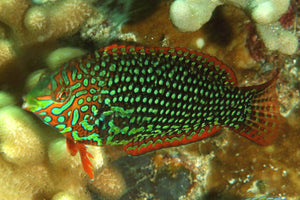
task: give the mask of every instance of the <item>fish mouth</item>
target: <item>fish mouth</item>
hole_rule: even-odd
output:
[[[38,106],[35,105],[31,103],[29,103],[27,98],[25,97],[23,97],[24,104],[23,102],[22,107],[25,111],[26,110],[32,112],[38,111]]]

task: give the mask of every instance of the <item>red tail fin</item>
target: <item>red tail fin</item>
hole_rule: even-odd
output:
[[[280,114],[280,107],[278,103],[276,90],[275,85],[279,75],[278,71],[277,74],[269,81],[261,85],[246,87],[242,88],[242,89],[250,91],[254,93],[254,98],[251,104],[251,113],[247,116],[244,124],[241,128],[237,130],[232,129],[237,132],[241,135],[253,141],[258,144],[263,145],[268,145],[272,143],[276,138],[281,129],[281,125],[284,120]]]

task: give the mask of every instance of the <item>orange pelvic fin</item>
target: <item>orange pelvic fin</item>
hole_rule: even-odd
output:
[[[94,176],[93,171],[93,166],[91,162],[90,163],[90,158],[92,159],[94,158],[91,153],[88,152],[86,147],[84,144],[77,142],[76,143],[73,141],[67,138],[66,142],[67,146],[67,150],[69,151],[72,156],[77,155],[75,154],[79,151],[83,168],[86,173],[88,174],[91,179],[93,179]]]

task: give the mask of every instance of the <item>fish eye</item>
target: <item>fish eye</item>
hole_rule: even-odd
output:
[[[69,98],[70,94],[70,90],[66,88],[64,89],[63,89],[57,92],[54,96],[54,100],[57,102],[63,102],[67,100]]]
[[[47,72],[43,72],[39,78],[39,82],[40,82],[49,77],[49,74]]]

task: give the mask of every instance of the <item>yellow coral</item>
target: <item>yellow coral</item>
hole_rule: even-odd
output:
[[[4,23],[9,26],[15,31],[19,31],[23,29],[22,27],[23,25],[23,18],[26,11],[29,6],[29,2],[25,0],[1,0],[0,3],[0,21]]]
[[[85,55],[87,52],[81,49],[72,47],[63,47],[65,48],[61,48],[57,49],[49,54],[46,60],[46,62],[50,69],[53,70],[57,68],[63,64],[63,63],[67,62],[72,59],[78,57]]]
[[[95,179],[92,186],[92,190],[93,190],[101,194],[104,198],[112,200],[117,199],[119,199],[124,193],[126,188],[126,184],[124,179],[120,172],[116,169],[113,167],[105,167],[99,174],[95,176]]]
[[[11,60],[15,58],[15,56],[16,56],[11,43],[6,40],[1,40],[0,38],[0,66],[4,65],[11,61]]]
[[[19,49],[27,46],[31,46],[39,43],[57,39],[58,38],[72,34],[78,30],[88,17],[92,15],[94,11],[90,1],[78,0],[64,0],[46,4],[44,5],[40,5],[30,6],[29,1],[23,0],[0,0],[0,22],[6,25],[10,30],[8,31],[10,37],[3,41],[0,41],[0,66],[5,64],[14,58],[15,54],[14,49]],[[6,35],[1,30],[1,35]],[[13,45],[15,45],[13,49]]]
[[[77,197],[70,193],[66,192],[60,192],[56,194],[55,194],[52,198],[51,200],[79,200]]]
[[[43,34],[46,32],[49,25],[47,18],[46,11],[44,7],[40,6],[36,6],[31,8],[27,11],[27,12],[25,16],[24,22],[27,29],[29,31],[36,34]]]
[[[88,5],[85,1],[77,0],[68,0],[61,2],[56,5],[47,11],[51,14],[51,17],[49,17],[50,23],[50,32],[52,32],[54,38],[55,37],[60,37],[66,34],[70,34],[77,30],[82,23],[91,15],[92,11],[92,10],[89,4]]]
[[[82,168],[79,155],[71,156],[67,151],[65,138],[61,136],[48,126],[42,126],[37,123],[30,114],[15,106],[7,106],[0,109],[0,181],[2,184],[0,188],[0,200],[20,199],[24,200],[43,199],[64,200],[62,199],[73,200],[82,199],[87,200],[92,199],[87,189],[87,184],[94,185],[100,183],[91,181]],[[120,191],[124,191],[124,181],[120,173],[116,172],[116,170],[107,168],[104,173],[109,175],[112,180],[111,184],[106,180],[107,187],[101,189],[104,195],[113,191],[117,190],[115,195],[119,195]],[[96,177],[100,173],[104,176],[101,170],[106,161],[102,148],[98,147],[92,147],[87,150],[92,153],[94,157],[92,161],[95,168],[95,173]],[[56,140],[49,136],[49,135],[56,136]],[[123,187],[115,187],[119,185]]]
[[[4,92],[5,91],[0,91],[0,108],[10,105],[15,105],[16,103],[16,99],[8,93]]]
[[[17,165],[36,164],[40,163],[43,161],[45,153],[45,149],[43,144],[40,138],[39,133],[43,131],[38,128],[36,124],[30,118],[26,112],[19,108],[14,106],[8,106],[0,109],[0,135],[1,141],[0,148],[3,155],[4,159],[12,163],[19,164]]]
[[[66,0],[64,1],[60,1],[47,7],[43,6],[35,6],[30,8],[26,14],[24,22],[26,27],[28,31],[39,37],[36,37],[37,42],[42,42],[49,39],[53,39],[74,33],[80,26],[93,12],[92,8],[89,4],[84,1],[80,0]]]

